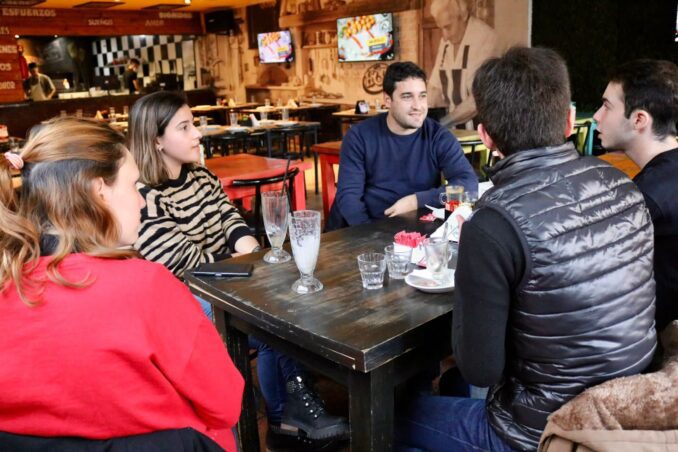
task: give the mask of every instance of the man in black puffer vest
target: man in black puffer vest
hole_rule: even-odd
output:
[[[656,346],[654,323],[655,287],[652,270],[653,227],[641,193],[626,175],[595,157],[581,157],[571,144],[562,144],[572,128],[575,113],[570,110],[569,76],[563,59],[549,49],[512,48],[503,57],[487,60],[476,73],[473,89],[481,124],[478,131],[484,143],[503,158],[492,170],[493,188],[483,195],[473,216],[462,227],[457,268],[452,348],[460,371],[470,384],[491,387],[486,401],[445,397],[420,398],[411,406],[409,418],[397,433],[404,443],[429,450],[469,450],[474,446],[486,450],[535,450],[549,414],[588,387],[616,377],[637,374],[649,365]]]

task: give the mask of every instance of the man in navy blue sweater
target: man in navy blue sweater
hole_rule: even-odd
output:
[[[428,117],[426,74],[412,62],[398,62],[390,65],[384,76],[384,101],[390,112],[366,120],[354,126],[349,130],[342,143],[337,194],[327,224],[327,230],[366,223],[387,216],[392,217],[428,205],[439,205],[439,194],[445,190],[441,185],[441,172],[449,184],[463,185],[467,191],[478,191],[478,181],[456,138],[445,128]]]

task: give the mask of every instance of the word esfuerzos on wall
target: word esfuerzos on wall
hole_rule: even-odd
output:
[[[38,8],[1,7],[0,12],[0,20],[3,24],[0,28],[0,34],[43,36],[57,34],[71,36],[106,36],[148,34],[204,34],[200,13],[185,12],[133,11],[96,11]],[[49,23],[46,27],[45,19],[49,19]]]

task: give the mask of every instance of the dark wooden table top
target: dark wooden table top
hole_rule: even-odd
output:
[[[447,315],[451,318],[453,292],[438,294],[423,293],[409,286],[402,280],[389,280],[386,275],[383,290],[363,290],[356,258],[358,254],[371,250],[383,252],[384,246],[392,242],[394,234],[402,230],[430,233],[442,222],[422,223],[417,220],[425,212],[421,210],[406,215],[369,224],[323,234],[315,274],[324,285],[324,289],[316,294],[300,295],[293,292],[290,287],[299,276],[294,260],[287,263],[271,265],[262,261],[263,252],[239,257],[232,261],[253,263],[255,267],[252,278],[212,278],[188,276],[188,280],[194,291],[206,290],[224,301],[215,305],[256,326],[346,367],[363,372],[368,372],[410,349],[410,344],[421,345],[422,339],[417,328]],[[284,247],[290,251],[288,242]]]

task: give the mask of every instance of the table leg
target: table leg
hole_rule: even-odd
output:
[[[238,450],[242,452],[259,452],[259,439],[254,388],[250,363],[248,339],[247,335],[229,326],[228,318],[229,314],[213,305],[215,325],[220,334],[232,360],[242,375],[245,381],[241,415],[237,425],[239,446]]]
[[[266,131],[267,149],[269,159],[270,158],[272,158],[272,143],[271,132],[268,128]]]
[[[298,171],[300,172],[296,175],[294,181],[293,209],[294,210],[306,210],[306,201],[305,180],[304,171]]]
[[[318,164],[318,153],[314,151],[314,159],[315,181],[315,193],[318,194],[319,192],[319,187]],[[308,150],[312,149],[313,145],[317,144],[318,140],[318,128],[313,126],[312,133],[312,143]]]
[[[339,158],[333,159],[329,156],[323,154],[320,158],[320,168],[322,175],[322,198],[324,217],[327,220],[329,216],[331,205],[334,201],[336,194],[336,187],[333,167],[333,163]]]
[[[349,410],[351,429],[351,452],[366,451],[389,451],[393,448],[394,398],[394,375],[392,361],[368,373],[354,371],[349,374]]]

